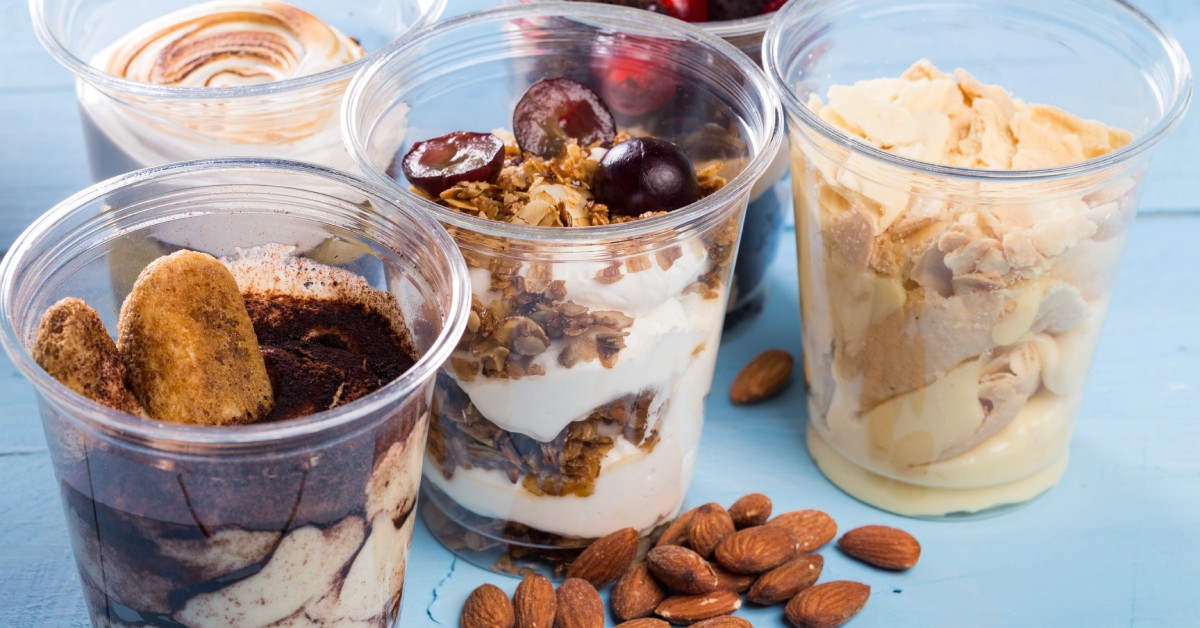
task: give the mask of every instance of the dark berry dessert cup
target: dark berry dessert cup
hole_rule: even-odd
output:
[[[412,532],[433,379],[465,327],[470,298],[465,269],[451,239],[425,212],[387,200],[377,187],[335,171],[290,161],[216,160],[178,164],[135,172],[96,185],[57,205],[26,230],[0,264],[0,311],[5,329],[0,339],[17,368],[34,384],[88,610],[94,625],[245,626],[292,625],[391,626],[398,616]],[[73,391],[41,368],[30,353],[43,311],[65,297],[82,298],[113,331],[123,294],[116,294],[109,275],[110,257],[136,240],[184,242],[187,248],[229,259],[266,245],[292,246],[315,238],[319,249],[297,250],[287,256],[348,284],[369,283],[368,294],[393,296],[414,364],[407,371],[355,401],[300,418],[241,426],[183,425],[120,412]],[[258,277],[276,283],[287,274],[264,262]]]
[[[778,152],[782,132],[779,107],[759,68],[733,46],[673,19],[621,7],[582,3],[548,3],[505,7],[446,21],[409,38],[368,67],[351,85],[343,112],[345,137],[360,168],[400,197],[417,201],[448,228],[467,260],[473,291],[472,313],[464,339],[438,377],[424,479],[426,521],[440,542],[476,564],[515,574],[528,567],[553,572],[596,538],[629,527],[646,536],[681,510],[692,477],[707,395],[710,390],[741,225],[750,192]],[[419,192],[396,164],[417,142],[459,131],[503,133],[517,122],[518,142],[525,133],[526,93],[581,103],[579,83],[559,79],[602,72],[615,60],[671,88],[671,96],[702,104],[686,111],[712,113],[698,118],[659,108],[632,114],[624,94],[595,90],[611,111],[618,134],[653,137],[675,147],[640,140],[645,154],[661,155],[680,150],[702,179],[719,171],[721,184],[697,202],[649,217],[608,215],[598,222],[557,222],[580,190],[601,197],[601,188],[560,174],[520,210],[520,220],[492,219],[470,209],[472,204]],[[602,142],[559,154],[583,162],[595,151],[619,152]],[[506,162],[516,169],[539,159],[512,152]]]

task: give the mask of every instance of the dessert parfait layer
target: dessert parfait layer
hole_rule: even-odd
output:
[[[828,72],[833,80],[817,89],[779,59],[805,56],[795,49],[774,60],[777,84],[788,79],[792,155],[809,416],[808,447],[821,470],[839,487],[873,505],[911,516],[972,513],[1029,500],[1053,486],[1064,473],[1071,434],[1144,172],[1144,160],[1131,158],[1142,145],[1130,132],[1047,105],[1028,103],[962,69],[944,71],[920,59],[898,76],[837,82],[849,72]],[[797,41],[781,27],[768,35],[768,53],[778,54]],[[1109,116],[1138,130],[1138,117],[1130,114]],[[812,68],[815,76],[850,60]],[[907,7],[892,28],[903,28]]]
[[[712,123],[688,143],[692,151],[715,150],[719,159],[723,143],[730,140],[722,132],[722,126],[728,126],[727,113],[722,107],[710,107],[706,100],[690,98],[687,89],[678,89],[677,80],[651,68],[653,55],[632,53],[614,56],[608,54],[609,38],[592,36],[579,39],[576,46],[586,54],[598,54],[597,64],[574,71],[558,58],[545,59],[532,74],[535,78],[550,75],[566,76],[592,87],[611,104],[618,119],[631,126],[644,126],[653,133],[672,133],[676,131],[664,127],[679,119],[704,119]],[[755,184],[751,192],[730,287],[725,326],[726,331],[753,319],[764,307],[767,291],[766,270],[776,255],[790,200],[790,187],[786,178],[789,163],[786,148],[782,146],[767,171]],[[762,40],[772,15],[785,4],[785,0],[692,0],[680,1],[640,0],[601,0],[607,3],[650,11],[686,21],[734,45],[761,66]],[[528,3],[542,0],[511,0]]]
[[[681,29],[675,21],[633,10],[582,4],[508,7],[449,22],[390,54],[355,80],[346,108],[349,142],[364,171],[423,202],[448,228],[464,256],[471,276],[472,306],[466,333],[436,381],[425,476],[431,529],[445,544],[490,568],[518,569],[529,561],[564,559],[596,538],[629,526],[647,534],[680,511],[692,476],[706,397],[710,389],[741,222],[750,189],[778,148],[776,106],[750,60],[722,42]],[[643,66],[692,98],[723,109],[728,126],[709,136],[724,152],[698,148],[707,119],[676,117],[656,127],[650,112],[629,121],[604,93],[569,77],[612,57],[577,52],[582,32],[595,37],[597,22],[621,31],[602,31],[618,59],[655,51],[661,61]],[[435,60],[453,51],[459,41],[477,42],[471,58],[447,75]],[[535,74],[552,59],[568,76]],[[739,77],[741,83],[729,93],[715,75]],[[682,61],[701,54],[711,62],[700,67]],[[446,114],[452,103],[468,110]]]
[[[295,164],[268,168],[240,161],[135,173],[98,191],[90,190],[52,211],[18,241],[3,268],[6,347],[39,388],[42,416],[92,623],[103,626],[391,626],[398,618],[427,432],[432,376],[457,339],[467,313],[465,273],[448,237],[430,221],[370,218],[375,241],[346,228],[363,218],[363,204],[401,212],[344,176]],[[152,239],[219,223],[242,235],[231,249],[195,241],[148,264],[117,306],[106,257],[126,247],[125,239]],[[296,249],[288,235],[318,233],[346,248],[340,256]],[[250,233],[249,225],[287,205],[290,216],[279,215],[272,234]],[[410,264],[390,250],[419,243],[428,250]],[[75,236],[111,227],[112,237],[88,238],[89,249]],[[289,181],[291,198],[270,190]],[[194,213],[180,213],[172,202],[189,202]],[[300,200],[314,183],[324,190]],[[118,197],[131,205],[110,206]]]
[[[299,158],[347,170],[352,166],[338,135],[337,111],[346,86],[368,52],[438,17],[445,0],[412,0],[347,4],[327,1],[229,0],[148,2],[144,0],[34,0],[34,25],[45,47],[77,75],[77,93],[95,181],[140,168],[196,158],[232,156]]]

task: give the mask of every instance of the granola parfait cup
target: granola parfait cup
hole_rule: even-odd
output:
[[[434,376],[457,342],[469,311],[469,291],[462,261],[446,233],[424,213],[387,201],[375,187],[332,170],[293,162],[214,159],[143,170],[98,184],[61,203],[32,224],[7,254],[0,269],[3,347],[35,388],[87,606],[94,625],[249,626],[296,625],[391,626],[398,615],[412,533]],[[231,427],[170,423],[118,411],[79,394],[41,368],[34,358],[42,313],[65,296],[83,299],[113,331],[123,296],[110,284],[107,258],[131,239],[175,239],[183,233],[187,248],[239,263],[238,283],[260,281],[287,296],[288,282],[312,281],[298,292],[340,294],[334,300],[298,301],[337,310],[356,294],[392,295],[392,330],[400,329],[416,362],[407,371],[355,401],[296,418]],[[315,239],[319,246],[261,258],[252,254]],[[285,370],[271,368],[276,410],[283,404]],[[356,336],[350,323],[318,334]]]
[[[76,89],[93,180],[98,181],[132,170],[186,160],[229,156],[298,159],[350,171],[353,165],[341,142],[337,114],[346,85],[377,49],[413,30],[435,21],[447,0],[358,0],[349,3],[330,0],[192,0],[29,0],[35,33],[49,53],[76,76]]]
[[[779,153],[752,189],[744,221],[741,242],[735,262],[725,322],[726,338],[732,330],[745,330],[765,306],[768,290],[767,270],[776,256],[791,202],[791,187],[787,177],[789,162],[786,145],[781,145]],[[606,85],[609,90],[625,92],[619,85],[628,80],[629,91],[638,96],[617,101],[629,113],[637,114],[648,108],[674,110],[703,107],[704,103],[687,100],[686,93],[662,96],[662,86],[637,80],[636,64],[617,63],[610,73],[578,72],[571,77],[602,91]],[[691,25],[732,44],[761,66],[762,42],[774,12],[744,18],[691,23]],[[683,114],[689,117],[712,117],[712,123],[717,124],[723,119],[721,112],[693,110]],[[592,39],[583,39],[576,45],[585,49],[593,45]],[[652,115],[660,120],[668,119],[661,111]],[[538,2],[543,0],[511,0],[525,3]],[[669,84],[668,89],[675,91],[675,85]],[[554,65],[554,58],[547,62]]]
[[[935,5],[887,0],[794,1],[779,13],[764,43],[765,65],[788,113],[798,243],[805,372],[808,388],[808,449],[822,472],[839,488],[871,505],[904,515],[937,517],[999,512],[1051,489],[1063,476],[1086,379],[1152,148],[1176,126],[1191,99],[1191,71],[1178,43],[1150,19],[1122,1],[953,0]]]
[[[447,227],[467,261],[474,299],[467,333],[437,379],[425,475],[423,516],[436,537],[451,550],[486,568],[514,574],[526,567],[554,572],[596,538],[630,527],[645,537],[681,510],[692,476],[706,400],[711,384],[738,237],[750,190],[768,167],[782,139],[780,111],[758,66],[727,43],[671,19],[619,7],[581,3],[539,3],[491,10],[443,22],[390,51],[352,82],[344,109],[344,131],[356,161],[368,176],[421,205]],[[653,134],[680,147],[705,182],[721,181],[710,195],[676,210],[627,221],[606,213],[580,216],[579,161],[561,155],[550,164],[560,201],[533,194],[512,219],[492,219],[485,206],[506,197],[495,185],[449,191],[454,203],[437,202],[410,189],[410,182],[394,164],[418,141],[455,131],[511,128],[514,106],[530,86],[599,67],[613,59],[656,59],[641,68],[723,114],[729,126],[708,138],[723,145],[719,156],[700,140],[711,120],[680,118],[675,111]],[[645,115],[625,116],[614,106],[618,132],[641,133],[655,121]],[[509,160],[515,170],[541,160]],[[598,44],[582,51],[577,43],[586,37]]]

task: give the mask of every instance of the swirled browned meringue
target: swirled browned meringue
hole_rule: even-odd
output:
[[[317,17],[289,4],[265,0],[215,0],[176,11],[154,20],[131,32],[111,47],[108,55],[101,55],[100,69],[129,80],[152,84],[191,87],[228,87],[262,84],[310,75],[339,67],[362,57],[365,53],[357,42]]]

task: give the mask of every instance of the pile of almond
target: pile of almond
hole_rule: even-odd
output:
[[[746,600],[760,606],[786,603],[785,616],[796,628],[832,628],[844,624],[862,609],[871,593],[868,585],[846,580],[817,584],[825,559],[814,552],[837,537],[837,523],[821,510],[792,511],[771,518],[772,501],[763,494],[753,493],[739,499],[728,509],[712,502],[685,512],[667,527],[643,561],[636,563],[639,537],[631,527],[598,539],[575,560],[557,591],[545,576],[526,576],[510,601],[500,588],[486,584],[473,591],[462,610],[462,628],[604,628],[606,616],[598,590],[615,582],[611,595],[611,609],[621,628],[666,628],[670,624],[709,628],[745,628],[752,623],[733,615]],[[905,570],[917,564],[921,545],[908,533],[895,528],[874,525],[850,530],[837,541],[844,554],[885,570]]]

